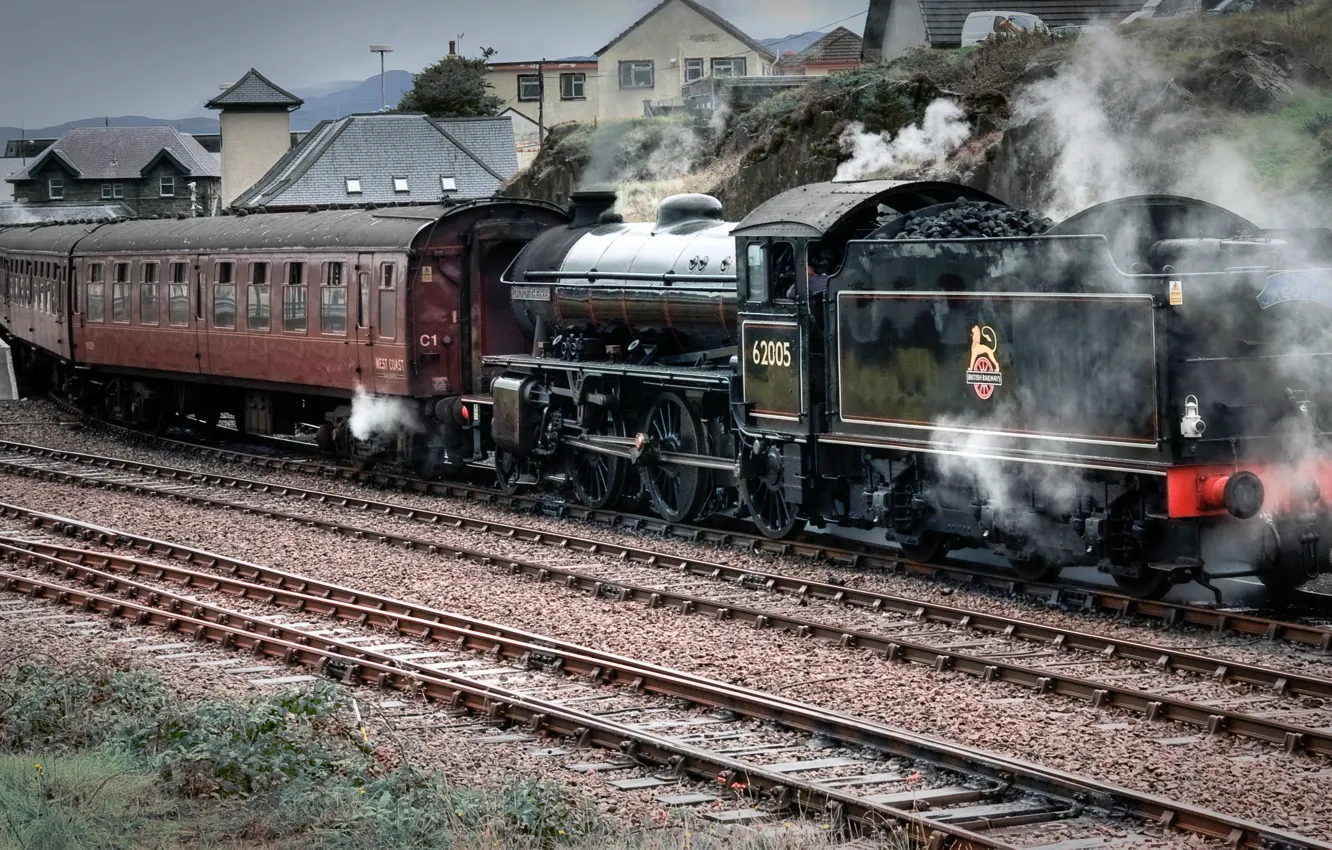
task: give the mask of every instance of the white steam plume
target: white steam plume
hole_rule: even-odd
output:
[[[972,134],[964,112],[955,101],[938,98],[927,107],[921,123],[908,125],[893,138],[889,133],[867,133],[862,123],[854,122],[843,133],[840,140],[843,152],[852,157],[838,167],[835,181],[859,180],[877,174],[896,177],[928,168],[942,166],[947,156],[963,144]]]
[[[418,432],[424,429],[413,407],[402,399],[371,396],[358,386],[353,400],[350,426],[353,436],[358,440],[366,440],[373,436],[392,436],[405,432]]]

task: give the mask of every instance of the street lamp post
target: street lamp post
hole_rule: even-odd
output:
[[[381,61],[381,112],[386,111],[385,76],[385,54],[393,51],[394,48],[390,45],[384,44],[372,44],[370,47],[370,52],[379,54]]]

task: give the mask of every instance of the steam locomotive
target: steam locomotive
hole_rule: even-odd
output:
[[[1240,561],[1274,589],[1288,591],[1328,568],[1327,374],[1332,368],[1332,231],[1267,231],[1215,205],[1176,196],[1135,196],[1095,206],[1038,235],[904,238],[905,224],[962,203],[1003,204],[976,189],[945,183],[872,181],[805,185],[770,200],[738,223],[726,222],[716,199],[691,194],[664,200],[653,223],[624,223],[614,212],[614,193],[578,192],[568,213],[536,202],[497,200],[430,209],[355,211],[11,230],[0,234],[4,332],[20,346],[26,364],[130,422],[186,413],[209,420],[229,408],[248,429],[276,433],[299,422],[322,422],[322,444],[346,456],[400,455],[430,477],[491,468],[505,490],[557,481],[582,503],[601,508],[637,496],[668,522],[686,522],[716,513],[749,517],[767,536],[784,537],[803,524],[871,529],[923,560],[957,549],[987,549],[1027,578],[1048,578],[1069,565],[1099,566],[1130,594],[1156,597],[1183,580],[1209,581],[1211,563]],[[149,326],[133,290],[148,263],[187,265],[170,323],[163,307]],[[387,432],[356,434],[350,397],[357,387],[410,404],[413,422]],[[280,292],[283,316],[256,330],[246,318]],[[50,263],[55,276],[36,285],[31,263]],[[107,269],[114,269],[111,317],[105,317]]]

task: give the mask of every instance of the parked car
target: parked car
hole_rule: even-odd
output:
[[[1084,25],[1066,25],[1055,27],[1050,30],[1052,36],[1063,38],[1075,38],[1084,35],[1106,33],[1112,32],[1111,28],[1102,24],[1088,24]]]
[[[969,14],[964,23],[961,39],[961,47],[973,46],[996,34],[1013,34],[1023,31],[1048,29],[1041,18],[1033,14],[1013,11],[983,11]]]

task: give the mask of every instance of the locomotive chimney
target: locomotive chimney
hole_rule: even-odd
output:
[[[573,219],[571,227],[577,228],[597,226],[603,213],[612,211],[618,199],[617,192],[612,189],[590,189],[572,192],[570,213]]]

